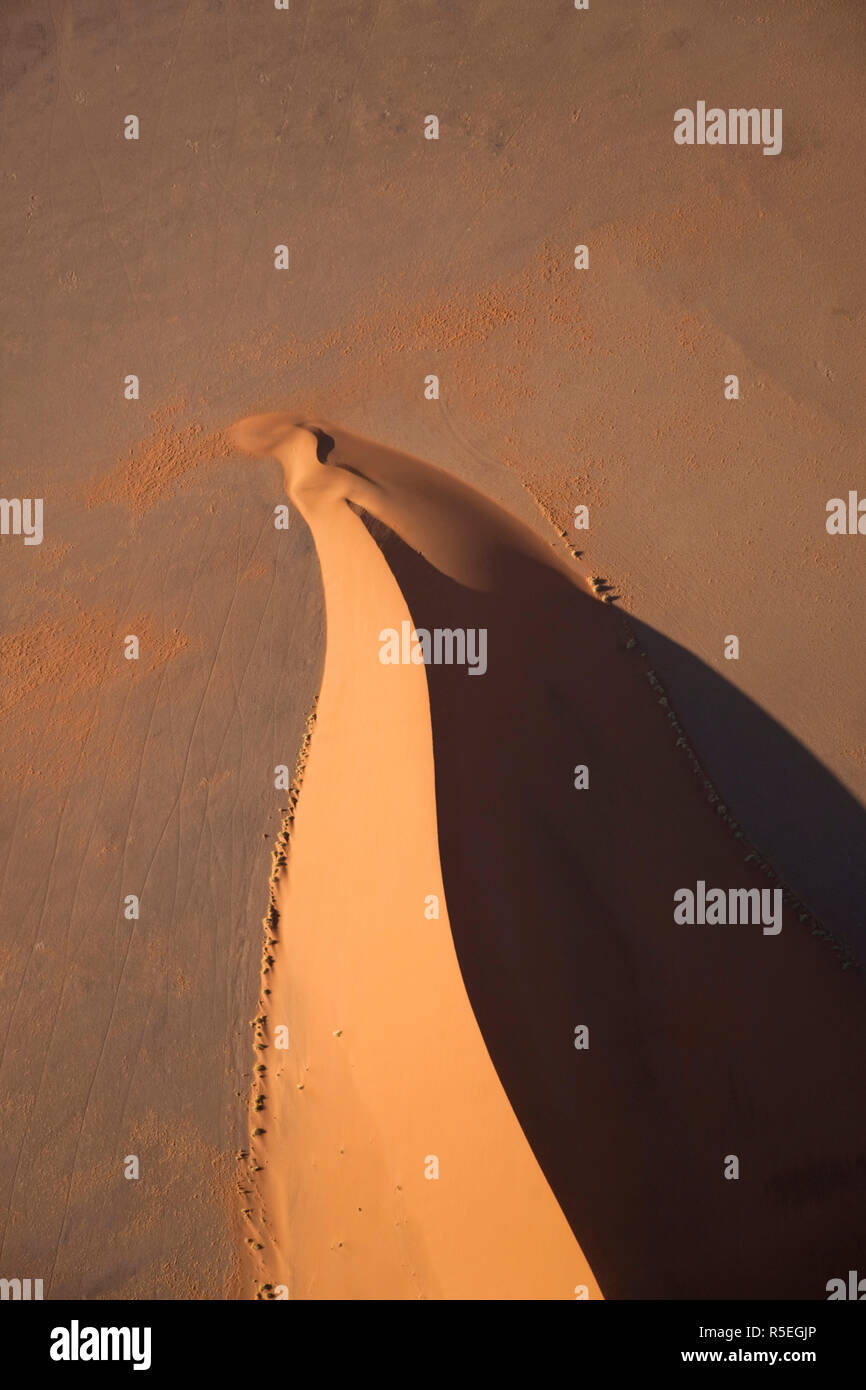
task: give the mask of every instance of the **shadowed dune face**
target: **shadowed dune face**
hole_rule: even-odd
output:
[[[336,443],[323,466],[308,442],[303,480],[286,478],[300,502],[306,486],[333,487],[336,506],[346,500],[363,510],[418,628],[487,628],[488,669],[477,679],[460,666],[428,665],[440,862],[450,921],[465,986],[491,1058],[526,1136],[607,1297],[821,1298],[828,1280],[861,1258],[866,1188],[866,1118],[853,1103],[866,1042],[862,979],[786,907],[781,934],[765,936],[760,925],[681,925],[674,922],[674,893],[682,887],[774,888],[713,809],[649,688],[638,648],[627,649],[621,620],[574,582],[564,565],[510,516],[437,470],[328,428]],[[847,827],[864,824],[861,810],[784,731],[750,705],[750,741],[790,751],[805,814],[812,782],[821,812],[835,806]],[[707,700],[730,712],[747,708],[719,677],[702,668]],[[589,767],[589,790],[575,790],[573,769]],[[578,1025],[589,1027],[589,1049],[573,1044]],[[723,1176],[730,1155],[739,1159],[738,1181]],[[291,473],[288,444],[275,448]]]
[[[489,668],[482,680],[445,666],[427,667],[435,754],[439,843],[446,898],[462,973],[485,1041],[521,1123],[607,1297],[820,1297],[833,1269],[855,1267],[866,1178],[866,1123],[851,1102],[866,1043],[861,982],[786,909],[781,935],[769,938],[755,925],[684,926],[673,923],[673,894],[683,886],[767,887],[707,802],[647,688],[639,656],[625,649],[614,615],[530,562],[518,566],[506,591],[482,596],[461,591],[390,535],[381,542],[418,627],[486,626]],[[575,791],[571,771],[578,763],[589,766],[590,790]],[[739,1156],[741,1180],[723,1180],[724,1159]],[[590,1050],[574,1051],[574,1031],[589,1026]]]
[[[774,868],[809,905],[822,923],[849,944],[861,962],[866,964],[866,856],[863,852],[865,815],[861,803],[792,735],[731,683],[719,677],[688,649],[632,618],[633,632],[650,653],[654,668],[681,707],[689,709],[689,735],[712,772],[717,789],[740,816],[752,839],[774,855]],[[834,709],[834,690],[827,688],[827,707]]]

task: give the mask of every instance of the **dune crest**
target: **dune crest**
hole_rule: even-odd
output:
[[[494,1070],[467,998],[453,946],[438,858],[432,738],[425,672],[417,666],[386,667],[379,661],[379,630],[411,619],[404,600],[374,540],[347,502],[392,516],[389,490],[317,459],[317,437],[290,417],[265,417],[236,425],[234,439],[250,452],[276,455],[283,465],[287,491],[311,526],[321,564],[327,611],[327,653],[316,721],[285,867],[277,878],[274,965],[263,978],[262,1077],[263,1110],[251,1112],[251,1159],[260,1207],[252,1209],[253,1274],[259,1284],[285,1285],[291,1298],[574,1298],[582,1286],[599,1298],[598,1286],[522,1131]],[[275,1048],[275,1029],[289,1028],[289,1050]]]

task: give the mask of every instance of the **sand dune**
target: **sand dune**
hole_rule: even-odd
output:
[[[384,667],[379,660],[378,630],[410,619],[407,607],[380,552],[346,498],[372,499],[367,481],[317,462],[314,434],[296,429],[275,447],[285,467],[287,488],[312,527],[324,578],[328,628],[327,656],[317,717],[285,878],[279,888],[274,970],[266,973],[262,1012],[267,1017],[263,1112],[254,1112],[253,1160],[262,1165],[261,1281],[287,1285],[293,1298],[574,1298],[576,1285],[597,1290],[584,1258],[529,1148],[493,1070],[463,988],[446,914],[438,858],[429,705],[423,669]],[[280,1023],[289,1027],[290,1050],[276,1050],[273,1037]],[[424,916],[429,894],[442,905],[437,919]]]
[[[411,621],[490,621],[490,670],[449,689],[447,669],[426,671],[440,873],[459,967],[502,1089],[607,1297],[679,1288],[825,1292],[823,1276],[844,1273],[846,1219],[857,1266],[862,1142],[846,1108],[863,1042],[852,1019],[853,973],[808,919],[734,952],[738,928],[692,928],[686,948],[657,903],[677,883],[665,844],[694,819],[683,867],[695,875],[721,828],[668,715],[682,725],[738,820],[825,925],[866,960],[866,752],[861,597],[866,579],[864,538],[827,535],[824,504],[862,479],[866,183],[852,149],[862,102],[866,9],[811,0],[732,9],[707,0],[544,10],[516,3],[245,6],[117,6],[102,0],[46,11],[8,0],[0,16],[5,66],[2,206],[4,497],[44,499],[44,544],[0,536],[0,655],[5,755],[0,762],[0,1276],[44,1277],[46,1298],[231,1299],[252,1288],[227,1219],[248,1134],[249,1026],[260,984],[258,920],[282,803],[271,769],[293,762],[320,679],[325,640],[320,577],[309,527],[273,528],[280,469],[228,454],[223,427],[246,401],[276,411],[288,400],[446,469],[547,539],[568,533],[623,598],[638,649],[597,602],[526,567],[527,598],[489,578],[467,496],[406,492],[418,466],[332,432],[356,482],[397,509],[388,529],[362,511]],[[783,152],[675,145],[672,113],[698,100],[785,108]],[[719,1150],[741,1152],[742,1175],[703,1210],[702,1143],[715,1181]],[[558,963],[575,984],[550,1021],[531,1019]],[[559,1052],[564,1016],[590,1024],[590,1053]],[[572,791],[569,772],[580,758],[592,762],[591,793]],[[574,505],[589,505],[592,529],[575,540]],[[143,638],[136,668],[121,655],[127,632]],[[650,713],[664,726],[647,773]],[[141,140],[124,139],[123,113],[140,115]],[[141,893],[141,921],[123,917],[126,894]],[[394,466],[403,480],[396,496],[375,471]],[[415,537],[439,511],[438,544]],[[726,374],[739,375],[741,400],[724,398]],[[440,141],[424,138],[426,112],[440,119]],[[363,788],[351,834],[371,817]],[[574,268],[575,243],[589,246],[589,270]],[[723,657],[728,632],[740,637],[739,661]],[[128,1153],[141,1159],[139,1182],[124,1175]]]
[[[754,925],[679,925],[673,920],[674,892],[699,880],[724,889],[776,888],[697,768],[622,619],[512,517],[437,469],[326,427],[319,440],[295,428],[281,440],[254,435],[247,425],[241,442],[282,458],[288,491],[312,525],[325,579],[329,650],[317,730],[279,902],[281,936],[271,1013],[294,1026],[293,1050],[276,1067],[268,1098],[274,1113],[260,1147],[270,1239],[263,1254],[301,1294],[374,1295],[395,1289],[409,1266],[418,1291],[427,1296],[568,1293],[569,1257],[555,1221],[523,1245],[520,1282],[497,1256],[472,1268],[473,1230],[490,1250],[478,1201],[456,1258],[444,1200],[466,1201],[452,1186],[455,1136],[494,1133],[484,1106],[500,1095],[468,1017],[447,935],[449,923],[463,981],[492,1063],[534,1153],[606,1297],[819,1297],[827,1279],[856,1259],[866,1157],[866,1121],[849,1102],[866,1033],[861,979],[843,945],[817,936],[802,904],[787,902],[778,935]],[[482,680],[455,665],[382,667],[375,635],[409,616],[416,628],[487,628],[490,667]],[[521,1213],[538,1193],[530,1171],[503,1160],[498,1212]],[[449,922],[423,923],[423,894],[444,888]],[[424,1182],[421,1149],[443,1158],[441,1182]],[[489,1195],[494,1181],[472,1153],[469,1172]],[[574,765],[590,767],[590,790],[574,790]],[[573,1046],[577,1026],[589,1026],[589,1049]],[[742,1165],[738,1181],[723,1177],[730,1155]],[[279,436],[293,421],[269,416]],[[399,1245],[403,1222],[415,1239]]]

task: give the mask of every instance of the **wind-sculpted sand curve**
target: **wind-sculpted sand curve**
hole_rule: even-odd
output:
[[[698,765],[624,618],[595,598],[567,561],[500,508],[433,467],[329,427],[305,428],[291,415],[241,421],[234,438],[247,451],[282,460],[287,491],[312,528],[322,568],[329,635],[321,698],[287,863],[276,879],[274,951],[262,1011],[263,1103],[252,1144],[261,1209],[251,1208],[261,1277],[299,1297],[573,1297],[580,1284],[605,1297],[823,1298],[826,1282],[862,1262],[866,1118],[853,1102],[866,1044],[862,975],[754,854]],[[485,630],[486,671],[453,664],[381,664],[381,631]],[[677,893],[683,890],[772,906],[775,917],[741,923],[676,920]],[[275,1049],[274,1028],[289,1026],[290,1050]],[[437,921],[424,917],[429,894],[444,905]]]
[[[322,569],[328,624],[326,663],[299,811],[292,831],[289,864],[278,887],[273,965],[264,976],[261,1079],[264,1109],[253,1112],[252,1156],[263,1206],[255,1221],[261,1284],[284,1285],[292,1298],[575,1298],[576,1287],[600,1296],[585,1259],[523,1135],[488,1056],[462,982],[446,913],[438,857],[430,715],[424,671],[419,666],[387,667],[379,663],[379,630],[409,620],[408,608],[378,548],[346,500],[372,507],[380,502],[375,485],[317,461],[315,435],[293,428],[268,446],[283,462],[287,490],[312,529]],[[237,432],[240,444],[262,448],[248,425]],[[275,1048],[275,1029],[289,1027],[289,1050]],[[424,916],[430,894],[441,903],[438,919]]]

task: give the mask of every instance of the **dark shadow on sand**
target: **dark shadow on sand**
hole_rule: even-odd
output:
[[[747,847],[714,821],[706,796],[647,685],[643,646],[677,702],[686,732],[741,825],[755,835],[786,881],[863,958],[863,920],[866,813],[802,745],[728,682],[676,644],[632,619],[640,647],[628,650],[620,616],[533,559],[515,554],[509,579],[494,593],[480,593],[448,579],[383,525],[365,517],[408,603],[416,628],[487,628],[489,667],[482,677],[455,666],[428,666],[441,864],[450,920],[465,986],[491,1057],[528,1140],[608,1298],[825,1298],[826,1281],[862,1264],[866,1223],[866,1123],[856,1102],[866,1053],[863,976],[787,911],[782,935],[766,937],[759,926],[676,927],[671,893],[703,874],[709,884],[773,885],[742,862]],[[591,792],[575,791],[571,770],[583,762],[591,768]],[[589,1026],[590,1049],[575,1050],[574,1029]],[[740,1179],[722,1176],[728,1155],[739,1157]],[[642,748],[662,748],[644,761]]]
[[[744,694],[682,646],[632,617],[630,626],[651,659],[652,665],[686,720],[691,741],[753,842],[762,848],[782,877],[808,904],[825,926],[847,942],[866,966],[866,810],[799,741]],[[826,698],[832,704],[832,684]]]

